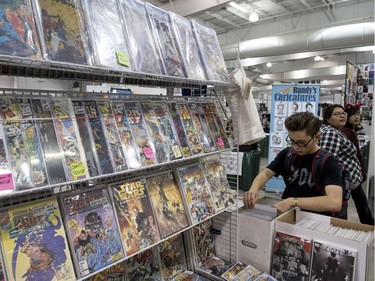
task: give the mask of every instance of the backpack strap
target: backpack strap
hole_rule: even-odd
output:
[[[323,149],[321,147],[315,156],[312,165],[312,177],[315,184],[319,191],[320,191],[324,194],[325,193],[324,188],[324,187],[319,180],[320,177],[316,177],[316,172],[318,171],[319,174],[317,175],[321,175],[324,173],[323,172],[325,161],[332,155]]]

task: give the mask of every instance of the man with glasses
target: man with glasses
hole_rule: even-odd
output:
[[[319,131],[320,127],[320,120],[309,112],[299,112],[288,117],[285,121],[285,126],[288,131],[288,136],[285,141],[291,146],[280,151],[273,161],[263,170],[257,176],[254,180],[249,190],[243,196],[243,201],[245,206],[250,208],[254,207],[259,197],[259,192],[271,177],[281,175],[283,178],[286,186],[282,196],[283,200],[274,205],[280,214],[294,207],[298,207],[304,210],[331,216],[331,212],[337,212],[341,210],[343,190],[341,186],[341,175],[339,163],[335,157],[331,155],[323,162],[323,179],[319,180],[325,184],[323,190],[319,189],[313,179],[312,170],[314,160],[316,155],[321,149],[318,144],[320,137]],[[285,164],[288,154],[292,152],[295,152],[295,157],[289,166]]]

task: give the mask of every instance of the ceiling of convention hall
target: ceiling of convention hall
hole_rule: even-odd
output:
[[[346,60],[357,65],[361,64],[374,63],[374,0],[236,0],[232,1],[222,0],[153,0],[145,1],[188,18],[192,18],[213,28],[217,33],[226,64],[229,71],[236,66],[236,58],[239,57],[248,75],[253,81],[253,89],[259,92],[268,91],[273,83],[321,83],[322,94],[341,93],[345,78]],[[250,14],[253,18],[255,12],[259,18],[255,23],[249,20]]]

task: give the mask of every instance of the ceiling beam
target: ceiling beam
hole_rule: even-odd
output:
[[[170,1],[170,3],[160,6],[162,9],[170,11],[185,17],[192,16],[196,14],[204,12],[208,10],[209,9],[216,8],[225,5],[230,2],[232,1],[230,0],[203,0],[205,1],[199,0],[182,0],[178,1]]]
[[[237,27],[237,24],[234,22],[228,19],[224,18],[224,17],[219,15],[219,14],[207,11],[207,12],[204,13],[207,14],[213,17],[229,24],[233,26],[233,27]]]

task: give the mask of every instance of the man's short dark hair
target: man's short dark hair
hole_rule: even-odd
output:
[[[312,112],[299,112],[297,113],[292,115],[285,119],[285,127],[286,127],[288,131],[293,131],[291,132],[306,130],[307,135],[311,136],[312,137],[319,133],[320,126],[320,122],[319,118],[315,117]]]

